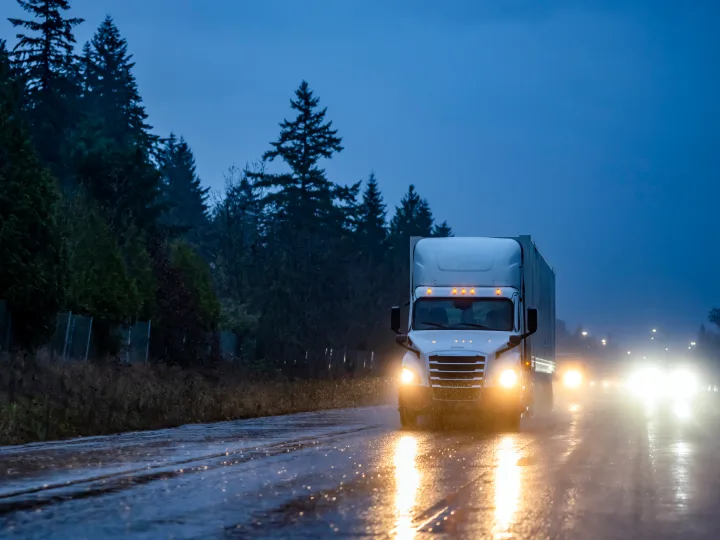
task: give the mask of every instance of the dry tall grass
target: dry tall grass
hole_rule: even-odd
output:
[[[0,445],[178,426],[183,424],[284,414],[334,408],[381,404],[391,402],[392,384],[385,378],[348,379],[333,381],[257,381],[238,371],[227,368],[201,371],[183,370],[166,366],[142,365],[98,365],[87,363],[62,364],[5,357],[0,360]]]

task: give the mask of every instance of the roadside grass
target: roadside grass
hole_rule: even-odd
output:
[[[202,370],[191,370],[159,365],[101,365],[90,363],[56,363],[16,356],[6,356],[0,358],[0,446],[58,439],[172,427],[190,423],[209,422],[295,413],[337,408],[385,404],[392,402],[393,388],[392,381],[380,377],[355,379],[291,381],[283,380],[259,380],[228,366]]]

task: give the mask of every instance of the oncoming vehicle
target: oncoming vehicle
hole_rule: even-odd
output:
[[[579,397],[584,395],[593,382],[590,369],[589,369],[586,361],[580,356],[573,354],[558,354],[556,357],[556,381],[558,382],[562,392],[565,396]]]
[[[402,427],[413,427],[421,415],[429,415],[437,419],[454,412],[470,412],[479,420],[499,420],[510,428],[517,429],[522,414],[543,407],[552,408],[552,375],[554,371],[555,333],[555,275],[528,235],[514,238],[459,237],[411,239],[410,296],[407,334],[400,334],[400,307],[392,308],[391,327],[398,334],[397,342],[407,349],[402,361],[399,397],[399,410]]]
[[[644,364],[636,365],[631,370],[625,384],[626,389],[637,399],[654,410],[670,412],[683,419],[707,407],[714,408],[715,402],[715,394],[717,387],[713,384],[711,375],[699,366],[692,363],[673,363],[667,364],[656,362],[649,362]]]

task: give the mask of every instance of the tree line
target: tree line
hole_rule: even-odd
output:
[[[412,185],[390,216],[375,174],[349,185],[330,178],[322,164],[343,150],[342,139],[308,82],[302,81],[290,102],[291,116],[281,122],[278,136],[253,166],[229,169],[224,192],[214,200],[199,178],[189,141],[177,134],[156,135],[150,124],[133,72],[134,63],[126,42],[110,15],[100,24],[91,40],[78,51],[73,31],[84,19],[69,17],[69,0],[17,0],[28,16],[9,20],[19,33],[13,49],[0,39],[0,298],[6,301],[12,316],[13,344],[29,351],[43,345],[54,330],[55,313],[64,310],[93,316],[99,351],[106,356],[116,355],[120,347],[119,328],[134,321],[152,319],[151,358],[191,367],[218,360],[218,330],[233,330],[244,343],[254,343],[254,355],[270,363],[287,361],[310,349],[333,347],[381,350],[388,346],[387,307],[408,300],[408,245],[410,236],[452,236],[448,223],[436,223],[428,203]]]

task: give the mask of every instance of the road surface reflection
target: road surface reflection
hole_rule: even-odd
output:
[[[513,524],[514,516],[518,506],[521,484],[521,471],[518,462],[519,457],[513,436],[506,436],[501,439],[498,445],[497,452],[498,463],[495,476],[495,507],[493,537],[497,539],[510,538],[509,530]]]
[[[421,475],[416,465],[417,441],[413,435],[405,435],[398,439],[395,449],[394,459],[396,492],[395,501],[396,517],[395,530],[397,539],[410,539],[414,537],[416,529],[413,523],[417,491],[419,487]]]

